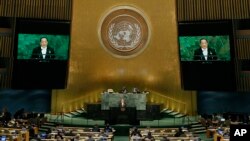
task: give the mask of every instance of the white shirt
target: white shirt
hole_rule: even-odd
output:
[[[202,51],[205,58],[205,60],[207,60],[208,54],[208,49],[206,48],[202,48]]]
[[[47,48],[48,47],[41,47],[41,51],[43,56],[43,59],[45,59]]]

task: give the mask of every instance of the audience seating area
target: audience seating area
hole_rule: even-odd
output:
[[[104,131],[106,130],[104,128],[100,128],[96,127],[99,129],[99,132],[93,130],[93,128],[89,128],[75,127],[67,127],[59,126],[53,129],[52,128],[51,134],[50,132],[46,138],[41,140],[56,140],[59,138],[66,140],[87,140],[90,138],[94,140],[105,140],[109,141],[113,140],[114,136],[114,134],[115,130],[113,128],[111,132]]]
[[[29,141],[29,136],[30,138],[29,131],[25,129],[11,128],[0,128],[0,132],[1,140],[12,141]]]
[[[200,140],[200,138],[192,133],[193,132],[189,132],[187,128],[152,128],[149,127],[145,128],[131,128],[129,132],[130,132],[130,141],[139,140],[137,139],[144,141],[177,141],[179,140],[184,141],[188,140],[188,141],[192,140],[196,141]],[[149,137],[150,136],[152,137]]]

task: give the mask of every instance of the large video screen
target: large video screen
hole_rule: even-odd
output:
[[[179,22],[178,25],[178,29],[179,55],[182,87],[184,90],[215,91],[230,91],[235,90],[236,86],[235,80],[234,49],[234,35],[232,21],[228,20],[224,20],[222,21],[201,21]]]
[[[69,58],[70,58],[69,52],[70,48],[70,39],[71,23],[70,21],[58,20],[32,19],[17,18],[15,26],[14,54],[12,78],[12,88],[17,89],[62,89],[66,88],[67,84],[68,74]]]
[[[26,34],[20,33],[19,35],[18,33],[17,53],[17,59],[39,59],[44,60],[42,59],[51,60],[67,60],[68,58],[69,44],[69,36],[67,35],[62,35],[42,34]]]
[[[231,60],[230,49],[230,40],[229,35],[214,35],[212,36],[179,36],[179,37],[180,57],[181,61],[229,61]]]

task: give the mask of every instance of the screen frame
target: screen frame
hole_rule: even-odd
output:
[[[227,60],[232,63],[235,57],[234,52],[234,36],[232,22],[231,20],[213,20],[211,21],[199,21],[179,22],[178,25],[178,45],[179,61],[181,62],[185,62],[187,61],[182,61],[181,56],[181,51],[180,42],[179,38],[182,36],[229,36],[229,40],[230,56],[230,60]],[[195,61],[191,60],[193,61],[188,61],[186,62],[193,63],[199,63],[210,62],[210,63],[217,62],[221,62],[219,61]],[[220,60],[223,62],[224,62],[224,60]]]
[[[55,59],[57,60],[50,60],[53,61],[67,61],[70,59],[71,39],[71,22],[66,20],[55,20],[43,19],[23,18],[17,18],[16,21],[16,26],[14,36],[14,51],[13,53],[14,57],[14,61],[20,60],[27,61],[32,61],[32,59],[18,59],[18,35],[21,34],[31,34],[50,35],[64,35],[68,36],[69,40],[68,39],[68,44],[67,59],[65,60]]]
[[[71,44],[71,21],[67,20],[57,20],[25,18],[16,18],[14,36],[13,65],[12,73],[11,88],[14,89],[64,89],[67,87],[69,70],[69,64]],[[25,60],[21,59],[17,59],[18,39],[18,33],[29,34],[36,34],[65,35],[69,35],[68,60],[45,60],[41,59],[35,60],[27,59]]]
[[[233,26],[233,20],[212,20],[210,21],[196,21],[178,22],[178,52],[180,68],[180,73],[181,85],[182,89],[187,90],[210,91],[236,91],[235,64],[234,62],[235,58],[234,38],[235,36]],[[231,60],[229,61],[181,61],[181,55],[179,43],[179,37],[182,36],[215,36],[215,35],[219,36],[228,35],[230,42],[230,52]]]

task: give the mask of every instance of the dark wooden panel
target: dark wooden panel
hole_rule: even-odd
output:
[[[71,20],[72,6],[72,0],[0,0],[0,16],[13,17],[31,18],[35,18],[42,19],[40,18],[46,19],[50,19],[67,20]]]
[[[178,21],[187,21],[208,20],[212,20],[231,19],[248,19],[250,18],[249,13],[249,1],[247,0],[177,0],[177,15]]]

